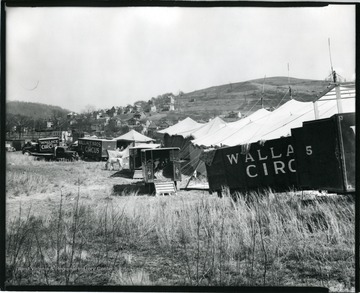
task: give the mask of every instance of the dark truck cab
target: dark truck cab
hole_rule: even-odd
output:
[[[57,160],[62,159],[69,160],[73,161],[78,159],[78,155],[76,151],[71,151],[66,148],[68,147],[60,146],[60,139],[57,137],[51,137],[47,138],[42,138],[37,140],[37,142],[33,142],[29,143],[23,147],[22,152],[25,155],[31,155],[36,157],[39,159],[44,159],[48,161],[51,160]]]

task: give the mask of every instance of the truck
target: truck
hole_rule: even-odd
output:
[[[115,140],[111,140],[95,138],[89,138],[79,138],[78,141],[78,152],[82,159],[88,159],[96,161],[105,161],[108,159],[108,155],[107,150],[116,150],[117,146],[117,141]]]
[[[36,140],[38,141],[28,143],[23,147],[22,152],[24,155],[37,157],[39,159],[43,159],[47,161],[60,160],[65,160],[74,161],[78,159],[78,155],[76,151],[72,151],[68,150],[66,146],[60,146],[60,139],[57,137],[50,137],[46,138],[40,138]]]

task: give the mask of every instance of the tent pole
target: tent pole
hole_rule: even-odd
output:
[[[315,118],[315,120],[319,119],[319,113],[318,108],[317,101],[314,101],[313,103]]]
[[[342,103],[341,99],[340,86],[338,83],[335,87],[336,94],[336,98],[338,113],[343,113]]]

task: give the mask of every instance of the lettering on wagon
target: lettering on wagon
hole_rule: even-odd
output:
[[[295,160],[293,158],[286,162],[286,160],[284,160],[294,153],[294,148],[289,144],[286,149],[286,153],[282,153],[277,150],[273,147],[270,147],[270,153],[266,154],[260,150],[252,154],[248,153],[245,156],[245,163],[250,165],[246,165],[246,173],[248,177],[253,178],[259,176],[260,171],[265,175],[263,176],[268,176],[271,169],[275,175],[284,174],[288,172],[294,173],[296,170],[294,164]],[[231,165],[238,164],[239,160],[239,153],[233,153],[226,156],[228,160]],[[255,164],[250,164],[259,161],[265,161],[268,160],[260,165],[260,170],[258,170],[258,166]],[[312,151],[310,146],[309,152]]]
[[[97,154],[101,151],[100,150],[98,147],[86,146],[85,148],[85,152],[88,153],[93,153]]]
[[[48,150],[53,148],[59,144],[57,143],[59,143],[57,139],[55,140],[42,141],[39,143],[41,150]]]
[[[101,147],[101,145],[102,145],[100,141],[93,141],[87,140],[89,141],[83,140],[79,140],[79,145],[85,145],[90,146]]]

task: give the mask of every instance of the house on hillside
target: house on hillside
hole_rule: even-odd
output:
[[[157,110],[157,109],[155,104],[151,104],[150,107],[150,112],[156,112]]]
[[[69,122],[70,125],[75,125],[77,122],[77,120],[75,119],[71,119]]]
[[[238,112],[233,111],[229,112],[226,118],[241,118],[241,112]]]
[[[136,112],[135,114],[134,112],[133,118],[140,120],[146,119],[147,116],[146,116],[144,112]]]
[[[100,132],[104,130],[104,124],[102,123],[97,122],[93,124],[91,124],[91,131],[96,132]]]
[[[130,126],[136,126],[140,125],[140,123],[139,119],[137,119],[133,117],[131,118],[126,121],[129,127]]]
[[[161,111],[165,112],[166,111],[175,111],[175,97],[172,95],[168,95],[165,101],[165,104],[162,105],[161,110]]]
[[[100,118],[95,121],[97,122],[92,123],[91,126],[91,130],[94,131],[103,131],[105,126],[109,124],[110,117],[103,117],[105,118]]]
[[[152,137],[155,134],[159,127],[152,121],[150,121],[150,123],[147,127],[147,136],[148,136]]]
[[[127,105],[124,110],[124,114],[127,114],[135,112],[134,111],[134,107],[130,105]]]
[[[119,107],[115,109],[117,110],[114,112],[118,114],[116,115],[120,115],[124,113],[124,111],[123,107]]]
[[[170,105],[169,104],[165,104],[165,106],[164,104],[161,110],[163,112],[171,111],[170,110]]]
[[[97,121],[98,120],[103,118],[105,113],[101,110],[102,111],[97,112],[96,117]]]
[[[175,102],[175,97],[173,95],[169,95],[168,98],[168,103],[170,104],[174,104]]]
[[[141,103],[136,103],[134,106],[134,111],[138,112],[142,111],[142,107]]]
[[[71,119],[75,118],[78,114],[74,112],[71,112],[67,114],[67,119]]]
[[[168,97],[169,101],[168,103],[169,107],[169,111],[175,111],[175,97],[173,95],[169,95]]]
[[[173,125],[173,122],[169,120],[165,119],[160,119],[162,120],[159,120],[157,124],[159,130],[160,129],[164,129],[169,127]]]
[[[120,127],[124,125],[125,125],[122,120],[118,119],[116,119],[116,126]]]
[[[53,128],[54,124],[52,121],[47,121],[47,127],[46,125],[47,129],[49,129]]]
[[[150,120],[146,120],[144,124],[145,124],[146,128],[147,126],[148,128],[151,123],[151,121]]]

